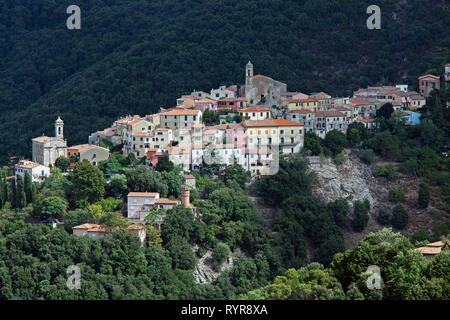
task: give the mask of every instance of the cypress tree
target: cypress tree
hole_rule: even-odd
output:
[[[26,204],[31,203],[32,201],[32,182],[31,175],[27,172],[26,171],[24,178],[24,189],[26,196],[26,200],[27,200]]]
[[[23,208],[27,206],[27,197],[25,191],[22,191],[21,194],[21,200],[20,207]]]
[[[0,208],[3,208],[4,203],[6,202],[4,196],[3,191],[4,185],[3,172],[1,172],[0,175]]]
[[[14,179],[13,182],[12,186],[11,199],[11,203],[13,208],[16,208],[16,179]]]
[[[421,209],[422,208],[427,208],[429,204],[430,196],[429,190],[427,185],[423,183],[422,182],[419,186],[418,197],[418,203]]]
[[[2,196],[4,200],[3,205],[8,201],[9,191],[9,185],[7,181],[7,177],[5,172],[3,172],[3,182],[1,193],[2,191]]]
[[[18,175],[17,177],[16,175],[16,181],[15,200],[15,204],[16,208],[22,208],[23,201],[22,198],[24,190],[24,184],[22,176]]]

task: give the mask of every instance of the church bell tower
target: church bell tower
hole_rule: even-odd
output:
[[[63,133],[64,123],[62,119],[58,116],[58,118],[55,122],[55,137],[63,139]]]
[[[248,88],[252,88],[253,86],[253,66],[250,61],[249,61],[247,65],[246,66],[246,87]]]

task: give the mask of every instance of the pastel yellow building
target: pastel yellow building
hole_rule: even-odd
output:
[[[318,100],[309,98],[308,99],[292,100],[288,101],[288,108],[290,111],[297,110],[309,110],[314,112],[318,111]]]

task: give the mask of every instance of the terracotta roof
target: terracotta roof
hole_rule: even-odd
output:
[[[145,119],[141,118],[137,119],[136,119],[128,122],[127,125],[131,125],[131,126],[136,124],[142,121],[146,121]]]
[[[238,111],[240,112],[269,112],[270,110],[271,109],[260,107],[252,107],[248,108],[243,108]]]
[[[421,247],[413,249],[420,252],[423,254],[436,255],[440,253],[441,251],[441,247]]]
[[[75,226],[71,229],[89,229],[98,227],[101,226],[97,224],[93,224],[85,223],[87,224],[77,225],[79,226]]]
[[[159,193],[155,192],[130,192],[129,194],[128,192],[128,197],[155,197],[159,195]]]
[[[293,121],[292,121],[284,119],[267,119],[263,120],[247,120],[243,122],[242,123],[244,127],[270,127],[289,126],[302,126],[304,125]]]
[[[334,110],[339,111],[351,111],[351,109],[346,107],[335,107]]]
[[[206,103],[217,104],[217,101],[208,99],[203,99],[195,101],[196,105],[198,103]]]
[[[155,201],[156,204],[171,204],[176,205],[180,202],[179,201],[175,199],[176,200],[164,198],[160,198]]]
[[[87,232],[106,232],[106,228],[102,226],[98,225],[98,226],[88,229]]]
[[[189,105],[182,104],[177,106],[174,108],[181,109],[193,109],[193,106]]]
[[[219,124],[221,125],[217,125],[209,127],[208,128],[208,129],[215,130],[220,130],[235,129],[242,130],[244,129],[241,124]]]
[[[263,78],[267,78],[271,80],[273,80],[273,79],[267,76],[263,75],[257,75],[253,76],[253,79]]]
[[[79,151],[79,152],[81,151],[88,150],[94,148],[98,148],[109,151],[108,149],[95,145],[85,144],[81,144],[83,145],[79,145],[68,147],[68,149],[75,149]]]
[[[40,136],[42,137],[37,137],[32,139],[32,141],[40,142],[42,143],[46,141],[48,141],[46,140],[50,138],[46,136]]]
[[[420,76],[418,79],[430,78],[435,80],[439,80],[439,77],[434,75],[428,74],[426,75]]]
[[[360,119],[360,122],[367,123],[371,123],[375,121],[375,119],[374,118],[371,118],[367,119]]]
[[[274,119],[273,122],[274,122],[276,126],[303,126],[303,124],[288,120],[284,119]]]
[[[30,169],[35,168],[39,166],[41,166],[41,164],[27,160],[21,160],[14,166],[17,168],[23,168]]]
[[[432,242],[427,244],[426,246],[429,247],[440,247],[444,246],[444,243],[441,241],[435,241],[437,242]],[[448,242],[449,245],[450,243],[450,241],[446,241]]]
[[[187,174],[188,175],[183,175],[183,178],[186,179],[195,179],[195,176]]]
[[[178,110],[172,110],[162,113],[161,114],[161,115],[166,116],[179,116],[188,115],[194,116],[192,115],[197,115],[201,112],[198,110],[180,109]]]

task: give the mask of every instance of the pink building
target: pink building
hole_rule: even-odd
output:
[[[236,98],[224,98],[226,99],[222,99],[218,100],[218,108],[219,110],[224,109],[230,109],[234,111],[238,110],[237,109]]]
[[[429,75],[425,75],[418,78],[419,82],[419,86],[420,94],[425,97],[429,97],[431,91],[435,90],[435,89],[439,90],[440,88],[440,78],[437,76],[432,75],[428,74]]]
[[[200,100],[196,100],[194,104],[194,108],[195,110],[199,110],[203,112],[206,110],[215,111],[217,111],[217,101],[216,101],[209,99],[202,99]]]
[[[231,144],[234,146],[239,146],[244,147],[246,142],[246,135],[245,128],[239,124],[220,124],[222,125],[218,125],[208,128],[211,129],[216,130],[224,132],[224,135],[223,135],[226,139],[226,144]]]

